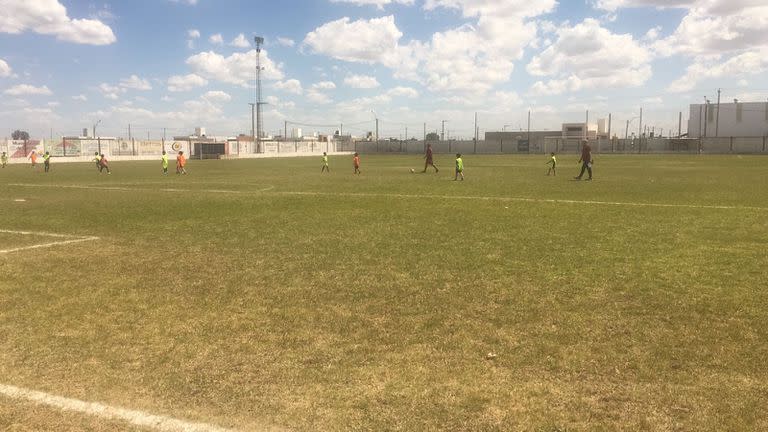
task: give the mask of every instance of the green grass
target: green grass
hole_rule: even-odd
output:
[[[320,158],[189,162],[190,176],[160,176],[159,162],[114,162],[112,176],[98,175],[91,164],[55,164],[47,175],[19,165],[0,170],[1,229],[99,236],[100,240],[0,256],[0,383],[244,430],[523,430],[527,431],[638,430],[768,430],[768,291],[768,159],[759,157],[603,156],[596,161],[594,183],[571,181],[579,168],[574,157],[561,156],[558,177],[546,177],[546,157],[465,155],[467,181],[452,182],[452,158],[437,157],[440,174],[410,174],[424,162],[416,156],[363,156],[362,176],[352,176],[351,157],[331,157],[331,175],[320,175]],[[0,428],[64,430],[113,430],[115,425],[0,398]],[[65,188],[61,185],[117,188],[113,190]],[[0,249],[19,240],[2,235]],[[667,207],[624,205],[634,203],[672,204]],[[609,204],[545,200],[597,201]]]

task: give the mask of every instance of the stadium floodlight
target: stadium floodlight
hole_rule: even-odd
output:
[[[264,38],[259,36],[255,36],[254,41],[256,45],[257,58],[256,69],[256,102],[255,100],[256,108],[256,132],[255,143],[257,152],[262,152],[261,143],[262,132],[263,128],[262,107],[264,104],[262,101],[261,76],[262,66],[261,68],[260,59],[261,47],[264,42]]]

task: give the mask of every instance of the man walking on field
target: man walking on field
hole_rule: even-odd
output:
[[[424,158],[425,158],[425,165],[424,169],[421,173],[426,173],[428,167],[431,166],[435,169],[435,173],[439,172],[438,168],[434,165],[433,160],[433,153],[431,144],[428,144]]]
[[[582,143],[582,150],[581,157],[579,161],[582,165],[580,174],[576,177],[573,178],[576,180],[581,180],[585,172],[588,171],[589,176],[588,181],[592,181],[592,163],[591,148],[585,139]]]

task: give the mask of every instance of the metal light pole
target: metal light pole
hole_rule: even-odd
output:
[[[441,141],[445,141],[445,123],[448,121],[446,120],[442,120],[441,123],[442,123],[441,136]]]
[[[254,37],[257,54],[257,76],[256,78],[257,82],[256,119],[256,138],[257,152],[262,152],[261,141],[263,128],[262,107],[264,104],[262,101],[261,76],[262,66],[261,68],[260,59],[261,47],[264,42],[264,38],[259,36]]]
[[[95,138],[97,139],[98,147],[99,154],[101,154],[101,150],[100,139],[96,138],[96,127],[101,123],[101,119],[100,118],[93,126],[93,138]]]

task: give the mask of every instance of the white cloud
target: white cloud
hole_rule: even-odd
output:
[[[117,86],[113,86],[107,83],[101,83],[97,88],[99,91],[105,98],[113,100],[117,100],[121,94],[125,94],[126,90],[125,88]]]
[[[209,38],[209,42],[213,44],[222,45],[224,42],[222,35],[217,33],[218,34],[211,35]]]
[[[231,54],[228,58],[211,51],[199,53],[188,58],[185,62],[198,74],[205,78],[233,84],[246,85],[254,80],[257,60],[257,53],[255,49],[247,52]],[[261,65],[264,69],[261,78],[271,80],[283,80],[281,65],[275,63],[270,59],[267,50],[261,50]]]
[[[195,29],[191,29],[187,31],[188,38],[193,39],[199,39],[201,36],[201,34],[199,30]]]
[[[527,66],[527,71],[533,76],[549,76],[553,78],[546,82],[538,81],[531,88],[532,94],[558,94],[570,91],[577,91],[585,89],[619,87],[636,87],[646,82],[652,75],[650,64],[651,56],[649,50],[642,46],[629,35],[614,34],[602,27],[598,21],[593,19],[587,19],[572,27],[565,27],[557,30],[558,40],[533,58]]]
[[[375,88],[380,86],[380,84],[376,78],[371,76],[363,75],[351,75],[344,78],[344,83],[346,86],[358,89],[366,89]]]
[[[231,100],[231,96],[227,93],[222,91],[209,91],[202,95],[202,98],[213,103],[219,102],[219,103],[223,102],[227,102]]]
[[[335,83],[328,81],[324,81],[313,84],[312,84],[311,88],[313,89],[320,90],[326,90],[335,89],[336,87]]]
[[[51,95],[53,94],[50,89],[46,86],[38,87],[32,85],[24,84],[20,84],[5,90],[4,94],[12,96],[33,95]]]
[[[415,98],[419,96],[419,92],[414,89],[409,87],[396,87],[389,90],[386,94],[393,97],[398,97],[403,96],[401,97]]]
[[[148,80],[140,78],[136,75],[131,75],[129,78],[121,79],[120,83],[120,87],[128,89],[143,90],[141,91],[151,90],[152,87]]]
[[[295,41],[293,39],[282,37],[278,37],[277,39],[277,43],[282,46],[288,47],[292,47],[295,45]]]
[[[168,80],[168,90],[172,92],[181,92],[188,91],[194,88],[204,86],[208,84],[207,80],[200,76],[195,74],[190,74],[186,75],[177,75],[171,76]]]
[[[72,95],[72,99],[76,101],[80,101],[84,102],[88,100],[86,96],[82,94],[79,95],[73,96]]]
[[[52,101],[47,103],[48,106],[53,108],[59,106],[60,104],[60,102],[56,101]]]
[[[0,59],[0,77],[3,78],[12,76],[13,72],[12,73],[12,68],[9,66],[7,62],[2,59]]]
[[[393,4],[414,5],[414,0],[331,0],[332,3],[346,3],[355,5],[360,6],[375,6],[381,10],[387,5]]]
[[[514,67],[514,61],[521,58],[526,47],[535,41],[538,28],[529,18],[552,11],[556,5],[556,0],[501,1],[481,0],[427,0],[423,8],[429,10],[440,8],[460,9],[465,17],[477,18],[477,25],[465,25],[445,31],[434,33],[430,41],[413,41],[401,43],[402,33],[397,27],[393,16],[353,21],[347,17],[324,24],[306,35],[303,44],[317,54],[327,55],[340,60],[371,64],[378,63],[392,69],[396,78],[416,81],[435,91],[485,92],[500,83],[508,81]]]
[[[251,45],[247,38],[245,37],[243,33],[240,33],[237,37],[230,42],[230,46],[233,46],[239,48],[249,48]]]
[[[698,58],[686,69],[686,73],[680,78],[676,80],[669,86],[668,90],[675,92],[684,92],[689,91],[695,88],[697,84],[706,79],[719,78],[726,77],[730,80],[748,75],[758,74],[768,70],[768,48],[747,52],[732,57],[722,63],[719,57],[714,58],[704,57]]]
[[[303,90],[302,86],[299,80],[293,79],[288,79],[290,80],[276,82],[272,87],[276,89],[285,91],[289,93],[296,94],[302,94]]]
[[[0,32],[5,33],[17,34],[27,31],[31,31],[41,34],[56,36],[59,40],[81,44],[100,45],[107,45],[115,42],[116,38],[111,28],[99,20],[91,19],[73,19],[68,16],[66,8],[57,0],[0,0],[0,8],[3,12],[0,16]]]
[[[171,2],[176,3],[180,3],[189,5],[193,6],[197,4],[198,2],[198,0],[170,0]]]

